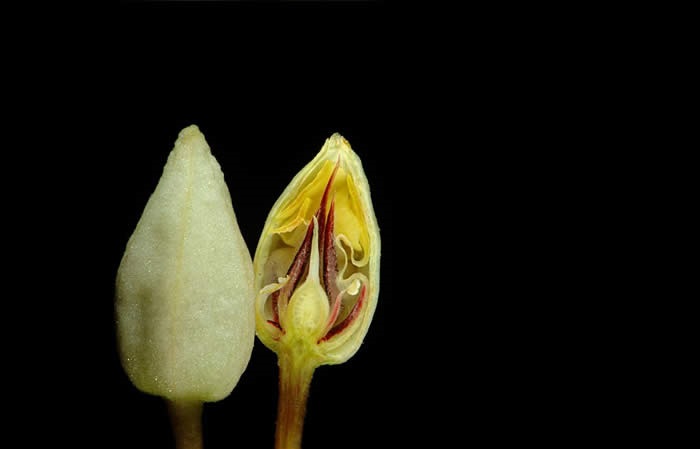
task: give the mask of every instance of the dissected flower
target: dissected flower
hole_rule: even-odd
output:
[[[293,384],[309,381],[314,368],[320,365],[342,363],[351,357],[359,348],[367,332],[376,307],[379,287],[380,238],[367,180],[360,160],[343,137],[336,133],[327,140],[318,155],[296,175],[277,201],[268,216],[254,257],[256,300],[256,320],[257,334],[263,343],[279,355],[281,392],[278,425],[278,448],[296,447],[294,442],[279,440],[280,424],[285,421],[285,388],[296,388]]]

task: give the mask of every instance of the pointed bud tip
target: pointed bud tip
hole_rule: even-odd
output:
[[[330,148],[341,150],[351,150],[351,147],[349,143],[341,134],[336,132],[328,140],[328,144]]]
[[[188,137],[202,135],[202,134],[197,125],[192,124],[182,129],[179,134],[178,137],[183,139]]]
[[[191,148],[195,148],[203,146],[208,146],[204,137],[198,126],[193,124],[183,129],[179,132],[177,140],[175,144],[176,147],[180,146],[185,147]]]

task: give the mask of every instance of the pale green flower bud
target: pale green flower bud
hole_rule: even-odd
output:
[[[176,401],[204,402],[220,400],[230,394],[248,364],[254,343],[255,329],[253,270],[250,254],[240,232],[222,171],[199,129],[193,125],[181,131],[155,190],[148,201],[134,232],[129,240],[117,274],[116,291],[116,311],[118,340],[122,364],[132,382],[142,391]]]

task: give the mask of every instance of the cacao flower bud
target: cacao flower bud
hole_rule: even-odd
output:
[[[360,160],[343,137],[336,133],[327,140],[318,155],[297,174],[276,202],[268,216],[258,244],[254,260],[255,277],[257,334],[263,343],[277,353],[291,347],[300,348],[320,364],[335,364],[344,362],[357,351],[367,332],[376,307],[379,287],[380,235],[371,200],[369,186]]]
[[[176,401],[196,402],[217,401],[229,395],[248,364],[254,343],[255,325],[252,259],[239,229],[228,189],[221,169],[199,129],[193,125],[182,130],[169,157],[157,186],[147,203],[135,230],[129,240],[118,270],[116,285],[116,312],[118,340],[122,365],[134,385],[142,391]]]

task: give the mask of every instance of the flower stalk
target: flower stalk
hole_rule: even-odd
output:
[[[308,360],[300,354],[295,355],[288,353],[279,355],[279,389],[278,412],[275,442],[275,449],[301,449],[303,427],[311,382],[313,374],[317,366],[313,360]]]
[[[174,436],[176,449],[202,449],[203,445],[202,430],[202,423],[203,403],[200,401],[166,400],[167,404]]]

